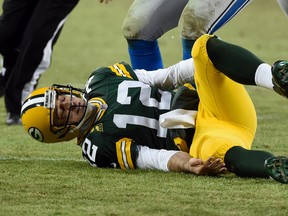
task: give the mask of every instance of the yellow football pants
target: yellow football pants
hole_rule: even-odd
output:
[[[196,129],[190,150],[190,155],[193,157],[200,158],[204,160],[211,156],[224,159],[225,154],[232,146],[241,146],[246,149],[250,149],[256,132],[257,122],[256,114],[254,106],[248,94],[243,85],[236,83],[216,69],[214,67],[208,56],[206,48],[206,44],[211,35],[203,35],[195,42],[192,52],[192,56],[194,60],[195,70],[195,80],[200,100],[198,113],[196,119]]]

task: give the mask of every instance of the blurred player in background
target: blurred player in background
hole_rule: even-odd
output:
[[[5,97],[5,102],[7,113],[6,125],[10,125],[21,124],[20,112],[22,99],[26,98],[36,87],[42,73],[46,71],[50,65],[53,47],[57,40],[68,15],[78,3],[79,0],[65,0],[61,1],[43,0],[3,0],[3,12],[0,19],[0,52],[3,57],[3,66],[0,78],[0,94]]]
[[[251,0],[171,0],[135,0],[129,10],[122,27],[123,33],[128,43],[128,50],[132,66],[135,69],[143,69],[152,70],[160,68],[163,68],[163,64],[160,50],[158,44],[158,39],[167,32],[179,25],[182,44],[183,60],[186,59],[191,58],[191,50],[196,39],[200,36],[206,33],[212,34],[228,22],[250,2]],[[288,14],[288,0],[277,0],[279,4],[285,13]]]
[[[12,125],[21,124],[20,112],[21,108],[21,103],[36,87],[42,73],[50,67],[53,48],[58,38],[68,16],[78,3],[78,0],[3,0],[3,12],[0,18],[0,52],[3,57],[3,67],[0,74],[0,96],[5,96],[5,104],[7,112],[7,116],[6,125]],[[100,0],[100,3],[107,3],[112,0]]]
[[[240,177],[252,177],[271,178],[282,183],[288,183],[288,159],[284,157],[276,157],[271,153],[260,150],[251,150],[257,127],[257,119],[254,106],[245,88],[242,84],[260,86],[275,91],[281,95],[288,96],[288,61],[277,61],[272,68],[246,49],[223,41],[216,37],[204,34],[196,41],[192,52],[193,58],[182,61],[168,68],[153,71],[141,70],[133,70],[127,63],[118,63],[110,66],[97,68],[89,77],[84,91],[68,86],[56,85],[34,91],[24,102],[21,110],[23,125],[27,133],[39,142],[52,143],[70,140],[77,137],[77,143],[82,147],[82,155],[92,166],[105,167],[115,167],[125,169],[154,169],[166,171],[175,171],[199,173],[191,163],[197,158],[201,159],[198,164],[200,167],[211,162],[211,157],[224,160],[226,168]],[[216,171],[220,173],[225,170],[222,163],[216,163]],[[197,91],[190,85],[196,83]]]

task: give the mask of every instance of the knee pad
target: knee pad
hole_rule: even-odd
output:
[[[155,8],[152,7],[158,5],[153,4],[152,0],[138,0],[133,2],[133,3],[129,9],[122,26],[122,32],[125,38],[131,40],[148,40],[150,39],[146,37],[142,31],[146,28],[149,23],[151,18],[153,15]]]
[[[190,149],[190,154],[192,157],[199,158],[205,161],[210,157],[219,158],[224,159],[226,153],[230,148],[234,146],[233,142],[231,141],[232,140],[213,137],[214,138],[209,138],[204,141],[200,143],[192,143],[192,145]]]
[[[129,9],[128,13],[124,21],[122,26],[122,30],[123,34],[126,39],[135,40],[139,40],[154,41],[160,38],[164,34],[173,28],[177,27],[180,16],[188,0],[177,0],[179,1],[171,0],[135,0]]]
[[[215,15],[215,8],[213,4],[208,0],[202,0],[200,1],[189,1],[183,11],[179,22],[180,32],[181,36],[185,39],[194,40],[196,39],[207,32],[209,27],[209,24],[214,17]]]
[[[138,17],[133,14],[128,14],[125,19],[122,26],[122,32],[125,38],[128,39],[132,40],[133,39],[139,39],[140,32],[142,28],[145,24],[143,23],[144,21],[140,18],[142,17]]]

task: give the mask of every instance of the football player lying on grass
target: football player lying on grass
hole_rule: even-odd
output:
[[[34,91],[24,102],[22,108],[22,119],[25,130],[36,140],[46,143],[52,143],[70,140],[77,137],[77,143],[81,146],[83,156],[92,166],[105,167],[116,167],[124,169],[155,169],[167,171],[174,171],[191,172],[197,174],[212,174],[223,173],[226,169],[241,177],[252,177],[271,178],[282,183],[288,183],[288,159],[283,156],[275,156],[271,153],[259,150],[251,150],[252,143],[256,133],[257,121],[255,109],[251,100],[243,85],[255,85],[273,90],[283,96],[288,96],[288,61],[277,61],[272,67],[244,48],[225,42],[212,35],[203,35],[196,41],[192,53],[193,59],[182,61],[168,68],[148,72],[144,70],[132,70],[127,63],[118,63],[111,66],[98,68],[89,77],[84,91],[70,86],[55,85]],[[192,87],[191,83],[196,84],[197,91]]]

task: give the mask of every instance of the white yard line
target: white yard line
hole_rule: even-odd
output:
[[[0,161],[3,160],[10,160],[27,161],[38,161],[36,160],[43,161],[70,161],[85,162],[83,158],[83,161],[82,159],[66,158],[45,158],[39,157],[41,158],[37,157],[36,158],[32,157],[4,157],[0,156]]]

